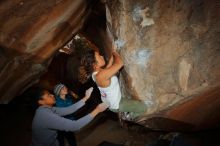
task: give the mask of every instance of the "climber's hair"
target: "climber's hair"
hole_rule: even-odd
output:
[[[80,38],[76,39],[74,39],[70,46],[71,49],[75,50],[75,53],[78,54],[80,60],[80,64],[78,70],[78,78],[81,83],[85,83],[90,77],[93,71],[93,67],[94,63],[96,63],[95,55],[95,51],[99,49],[92,43],[84,37],[80,36]]]
[[[95,50],[91,49],[87,50],[82,54],[80,62],[79,73],[79,81],[82,83],[88,82],[87,81],[91,76],[91,75],[94,70],[94,68],[93,67],[96,62],[95,54]]]

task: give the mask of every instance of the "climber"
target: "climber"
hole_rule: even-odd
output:
[[[107,65],[103,57],[104,56],[101,56],[97,50],[89,49],[89,45],[82,46],[87,48],[82,48],[80,49],[86,50],[82,56],[81,59],[81,63],[79,71],[79,78],[80,82],[85,83],[91,76],[94,81],[95,81],[100,91],[102,103],[103,101],[108,107],[111,111],[115,112],[119,112],[121,116],[121,118],[132,121],[133,120],[137,117],[143,114],[147,110],[147,106],[144,102],[137,100],[125,98],[122,98],[119,84],[117,75],[116,74],[123,66],[123,62],[119,54],[115,51],[115,47],[113,47],[113,51],[110,59]]]

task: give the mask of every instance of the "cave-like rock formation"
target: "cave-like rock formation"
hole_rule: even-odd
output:
[[[46,71],[48,64],[57,50],[72,38],[72,36],[78,32],[91,10],[92,4],[90,1],[86,0],[36,0],[15,0],[13,1],[5,0],[0,3],[0,57],[0,81],[1,79],[0,88],[0,103],[7,103],[14,97],[29,87],[36,82],[42,73]]]
[[[71,0],[34,0],[30,1],[26,0],[14,0],[13,2],[9,1],[2,1],[0,7],[0,18],[1,22],[0,26],[0,80],[0,103],[7,103],[14,97],[35,83],[43,72],[45,72],[52,58],[59,48],[65,45],[75,34],[79,32],[99,47],[104,53],[107,60],[111,52],[110,48],[113,42],[118,46],[118,52],[122,55],[125,65],[122,71],[120,78],[123,96],[127,98],[132,98],[143,101],[149,106],[149,110],[141,117],[136,122],[151,128],[168,130],[179,129],[191,130],[208,128],[217,126],[220,121],[220,114],[218,113],[220,102],[219,95],[220,97],[220,53],[219,49],[220,45],[219,38],[220,20],[219,22],[220,10],[218,0],[197,0],[193,1],[189,0],[146,0],[148,1],[140,0],[135,1],[129,0],[105,0],[107,1]]]

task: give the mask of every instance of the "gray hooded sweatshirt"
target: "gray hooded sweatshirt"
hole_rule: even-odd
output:
[[[30,145],[31,146],[59,146],[59,144],[56,138],[57,138],[57,130],[64,131],[77,131],[79,130],[90,122],[93,118],[90,114],[87,115],[77,120],[71,120],[61,117],[67,115],[68,115],[74,112],[80,108],[85,104],[82,100],[81,100],[76,103],[68,107],[58,107],[40,106],[36,111],[32,124],[32,141]]]

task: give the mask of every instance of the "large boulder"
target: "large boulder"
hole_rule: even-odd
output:
[[[177,1],[170,0],[156,1],[148,0],[150,1],[139,0],[135,1],[131,0],[115,0],[106,2],[106,10],[107,26],[106,31],[108,35],[114,39],[114,43],[118,46],[118,50],[123,58],[125,65],[122,71],[121,82],[121,86],[124,98],[132,98],[144,101],[149,108],[143,117],[139,119],[139,122],[147,126],[157,128],[167,123],[163,119],[173,119],[173,121],[179,121],[188,124],[189,129],[196,125],[204,125],[210,117],[213,121],[212,126],[217,126],[220,118],[220,114],[216,114],[220,108],[220,100],[216,97],[219,97],[220,73],[220,53],[219,49],[220,45],[219,39],[220,25],[219,17],[220,13],[219,1],[215,0]],[[162,121],[157,124],[152,124],[146,123],[147,119],[152,119],[152,117],[159,118],[157,121]],[[215,111],[215,118],[208,116]],[[172,122],[167,122],[172,125]]]
[[[22,0],[24,1],[17,0],[11,1],[1,1],[0,10],[0,94],[0,103],[7,103],[17,95],[38,81],[39,77],[46,71],[52,59],[59,49],[65,45],[78,31],[99,48],[105,55],[107,61],[111,53],[111,47],[113,43],[118,46],[117,50],[121,55],[125,64],[120,76],[120,80],[122,92],[124,98],[130,98],[143,101],[149,107],[145,114],[138,118],[136,122],[143,125],[154,129],[175,130],[179,129],[192,130],[201,129],[219,126],[220,118],[220,99],[218,98],[220,95],[220,60],[219,41],[220,23],[219,19],[220,11],[218,0],[181,0],[163,0],[159,1],[149,0],[113,0],[109,1],[103,0],[64,0]]]

